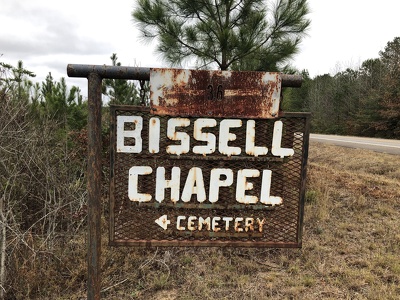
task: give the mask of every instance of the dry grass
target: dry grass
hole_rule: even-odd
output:
[[[303,249],[266,249],[172,248],[146,249],[122,248],[107,247],[107,233],[105,229],[102,258],[103,282],[102,299],[298,299],[400,299],[400,160],[397,156],[311,143],[308,173],[308,184],[305,211]],[[85,299],[86,264],[85,260],[86,244],[82,235],[68,241],[53,256],[44,256],[47,266],[40,276],[52,276],[41,280],[41,289],[32,294],[31,298],[42,299]],[[52,284],[45,286],[46,280]],[[38,273],[31,272],[31,277]]]

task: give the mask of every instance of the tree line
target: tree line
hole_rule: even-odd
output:
[[[380,51],[378,58],[368,59],[357,68],[348,68],[333,75],[327,74],[319,75],[311,79],[306,71],[301,72],[304,80],[301,89],[288,89],[284,96],[283,109],[291,111],[312,111],[312,131],[322,133],[400,139],[400,38],[398,37],[388,42],[384,50]]]

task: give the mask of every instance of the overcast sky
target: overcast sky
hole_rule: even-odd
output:
[[[120,62],[126,66],[155,67],[169,67],[153,51],[154,45],[141,43],[138,38],[139,34],[132,21],[131,13],[136,0],[119,0],[115,1],[95,0],[0,0],[0,61],[16,65],[18,60],[22,60],[26,68],[37,75],[36,80],[41,82],[50,71],[56,81],[65,76],[68,84],[80,86],[86,96],[86,79],[68,78],[66,71],[67,64],[110,64],[110,55],[116,52]],[[348,67],[356,68],[366,59],[378,57],[388,42],[400,35],[398,16],[400,9],[400,0],[309,0],[311,25],[308,35],[302,42],[300,53],[292,60],[292,65],[300,70],[307,69],[312,77],[328,73],[333,74]]]

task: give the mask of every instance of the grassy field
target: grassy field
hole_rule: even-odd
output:
[[[104,243],[102,253],[102,299],[400,299],[400,160],[398,156],[312,143],[310,149],[304,225],[303,249],[185,248],[164,248],[152,249],[112,248],[107,246],[107,221],[104,219]],[[86,245],[83,234],[63,243],[58,252],[47,258],[47,264],[36,265],[27,276],[30,282],[27,288],[38,290],[36,299],[86,299]],[[28,285],[21,280],[21,285]]]

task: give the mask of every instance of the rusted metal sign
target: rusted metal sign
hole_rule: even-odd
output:
[[[169,94],[178,94],[173,85],[167,88],[159,82],[155,91],[160,97],[153,101],[151,110],[138,107],[111,107],[110,245],[150,246],[232,246],[301,247],[301,240],[305,179],[309,131],[309,114],[277,114],[280,86],[291,87],[301,87],[301,75],[276,75],[269,83],[265,76],[255,77],[254,85],[241,90],[240,81],[246,78],[225,80],[229,76],[216,72],[212,77],[209,72],[207,86],[197,85],[204,97],[200,96],[198,103],[191,97],[176,96],[177,102],[171,102]],[[88,261],[87,299],[100,299],[101,283],[100,277],[101,231],[101,151],[101,84],[103,78],[137,80],[150,80],[150,69],[134,67],[72,64],[67,67],[68,76],[88,79],[88,204]],[[192,76],[191,80],[178,86],[190,89],[190,95],[196,93],[197,76]],[[163,75],[153,71],[153,79]],[[181,106],[186,108],[178,111],[173,106]],[[236,110],[225,105],[240,106]],[[263,118],[278,117],[274,121]]]
[[[239,118],[243,117],[256,118],[273,118],[278,116],[281,92],[281,73],[254,72],[215,71],[199,70],[171,69],[150,69],[150,96],[152,112],[159,115],[202,116],[227,117],[234,117]]]
[[[275,119],[204,117],[193,117],[170,115],[154,115],[150,108],[126,106],[111,106],[111,169],[110,196],[111,200],[110,241],[111,245],[152,246],[235,246],[258,247],[301,247],[301,240],[306,158],[307,158],[309,114],[281,114]]]

